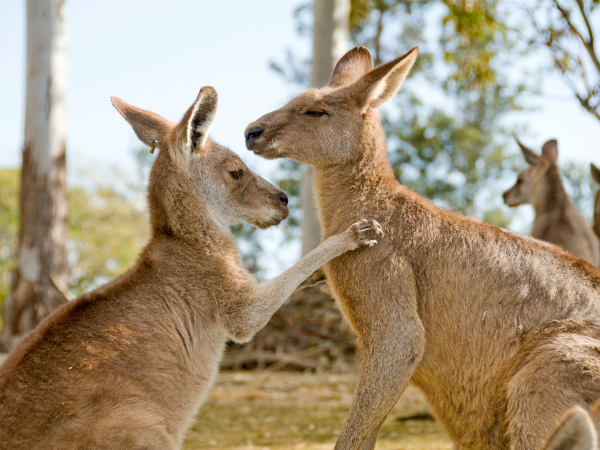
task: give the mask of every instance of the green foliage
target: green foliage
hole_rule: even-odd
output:
[[[10,285],[10,280],[11,272],[14,267],[14,254],[17,244],[19,213],[19,192],[20,172],[16,169],[0,169],[0,310]]]
[[[70,280],[70,289],[76,296],[86,291],[112,279],[132,266],[149,235],[145,208],[110,186],[97,185],[90,189],[75,187],[69,188],[69,238],[67,243],[69,263],[72,269]],[[0,177],[0,307],[3,302],[10,285],[11,271],[15,263],[19,221],[19,169],[1,169]]]
[[[80,188],[70,188],[69,193],[69,239],[68,244],[69,262],[72,269],[70,280],[71,290],[76,295],[80,295],[84,292],[112,279],[132,266],[149,236],[149,229],[145,209],[109,186],[98,186],[93,192]]]

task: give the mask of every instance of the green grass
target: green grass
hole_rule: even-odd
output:
[[[300,374],[280,372],[229,372],[220,375],[217,383],[188,433],[184,445],[185,450],[200,449],[302,449],[311,450],[332,448],[347,414],[352,398],[356,380],[355,375],[345,374]],[[397,417],[428,411],[424,396],[415,388],[410,385],[389,416],[380,434],[377,449],[451,449],[452,444],[439,423],[430,421],[396,421]]]

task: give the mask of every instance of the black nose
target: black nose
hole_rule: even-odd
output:
[[[282,192],[278,194],[277,194],[276,198],[284,205],[287,206],[288,204],[288,198],[286,194]]]
[[[257,126],[250,129],[246,131],[245,139],[247,148],[250,150],[255,142],[261,137],[264,132],[263,128]]]

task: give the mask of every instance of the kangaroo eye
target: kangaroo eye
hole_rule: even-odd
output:
[[[321,117],[325,115],[327,115],[327,113],[322,111],[308,111],[304,113],[312,117]]]
[[[233,179],[237,180],[241,179],[243,175],[243,171],[241,170],[236,170],[238,171],[233,171],[229,172]]]

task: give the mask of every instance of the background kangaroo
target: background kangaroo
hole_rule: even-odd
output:
[[[560,177],[558,165],[558,151],[557,140],[548,140],[543,146],[540,156],[517,140],[519,146],[526,160],[530,167],[519,173],[515,185],[503,194],[504,203],[511,207],[515,207],[524,204],[532,204],[535,211],[535,216],[531,232],[532,237],[558,245],[570,252],[575,256],[597,267],[600,266],[600,252],[599,241],[583,216],[572,203],[565,190]]]
[[[260,284],[244,270],[228,224],[244,220],[263,228],[280,223],[288,215],[287,198],[284,193],[250,171],[235,153],[211,141],[207,136],[216,111],[217,95],[213,88],[205,86],[177,126],[151,112],[138,109],[114,97],[112,102],[147,146],[157,142],[160,150],[151,171],[148,193],[152,237],[134,267],[114,281],[72,301],[44,320],[16,349],[0,368],[0,449],[178,449],[189,422],[215,379],[226,339],[245,343],[258,331],[299,284],[329,259],[357,247],[375,245],[374,236],[382,232],[375,222],[363,220],[324,243],[276,279]]]
[[[395,95],[417,57],[417,49],[374,69],[369,51],[362,47],[349,51],[336,65],[329,87],[304,91],[282,108],[260,118],[246,129],[247,148],[268,159],[287,157],[316,166],[316,198],[324,239],[341,231],[360,217],[374,217],[386,229],[386,239],[371,251],[344,255],[324,265],[328,284],[346,318],[358,335],[362,359],[355,398],[336,445],[337,450],[373,449],[381,425],[411,378],[425,393],[437,417],[461,449],[538,449],[561,417],[571,406],[580,405],[587,409],[600,395],[600,272],[556,246],[512,233],[436,206],[397,182],[387,159],[387,150],[378,107]]]

